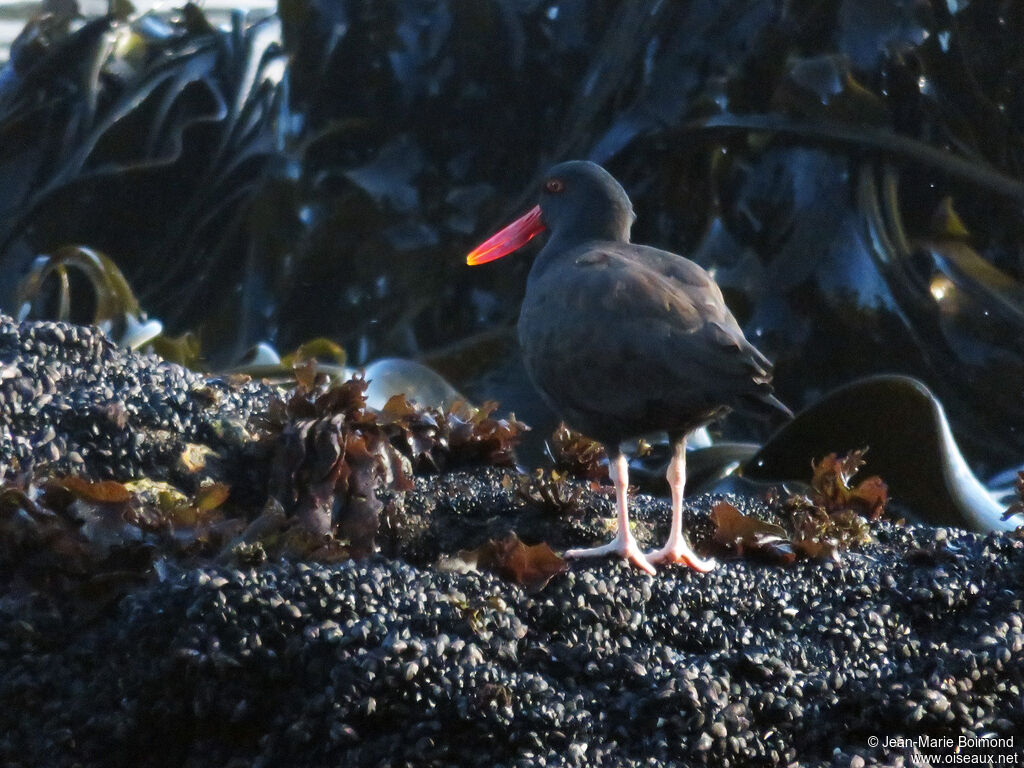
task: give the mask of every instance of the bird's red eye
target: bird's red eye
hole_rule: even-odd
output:
[[[553,178],[546,181],[545,185],[545,190],[549,193],[556,194],[562,192],[565,187],[564,183],[558,178]]]

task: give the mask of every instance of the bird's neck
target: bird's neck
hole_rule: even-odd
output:
[[[530,273],[529,280],[534,281],[563,259],[575,259],[581,247],[591,244],[599,248],[599,244],[620,245],[630,243],[630,233],[635,216],[628,199],[591,201],[586,205],[580,205],[573,209],[561,211],[554,225],[550,228],[547,242],[536,258]]]
[[[584,242],[595,241],[604,241],[618,243],[628,243],[633,222],[635,217],[628,200],[624,203],[614,202],[604,202],[580,207],[573,212],[564,212],[551,230],[548,247],[555,246],[564,249],[572,248]]]
[[[535,259],[529,274],[528,282],[533,282],[540,278],[554,266],[564,261],[578,258],[581,248],[589,246],[599,248],[602,243],[613,244],[625,244],[630,242],[629,229],[617,232],[609,231],[600,233],[590,232],[585,233],[558,231],[553,232]]]

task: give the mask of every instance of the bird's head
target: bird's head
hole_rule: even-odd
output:
[[[544,177],[538,205],[484,242],[468,255],[467,264],[477,265],[498,259],[520,248],[545,229],[551,230],[552,237],[567,246],[591,240],[629,241],[629,233],[635,217],[629,198],[615,178],[599,165],[588,161],[569,161],[553,166]]]

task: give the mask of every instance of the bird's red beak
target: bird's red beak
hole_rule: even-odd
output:
[[[546,228],[541,219],[541,206],[536,206],[524,215],[507,226],[492,236],[472,251],[467,257],[467,264],[471,266],[483,264],[500,258],[520,248]]]

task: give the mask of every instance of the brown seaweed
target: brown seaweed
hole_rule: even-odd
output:
[[[491,540],[472,550],[461,550],[456,559],[449,559],[443,566],[451,570],[491,570],[509,580],[522,585],[530,591],[540,591],[551,578],[567,570],[567,563],[545,543],[530,545],[524,544],[514,532],[503,539]]]

